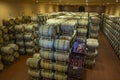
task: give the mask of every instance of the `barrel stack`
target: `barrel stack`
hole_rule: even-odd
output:
[[[59,39],[56,38],[58,38],[60,33],[58,32],[60,32],[58,28],[59,28],[59,25],[54,24],[50,23],[48,24],[47,24],[43,26],[42,25],[39,29],[39,34],[41,37],[39,41],[39,44],[41,48],[40,52],[41,58],[42,58],[40,63],[42,71],[41,69],[41,77],[43,77],[45,79],[59,79],[63,80],[62,79],[66,80],[67,79],[67,75],[65,75],[66,70],[67,72],[67,67],[69,66],[65,65],[67,64],[61,61],[68,61],[68,57],[66,54],[63,58],[63,55],[61,55],[61,52],[55,52],[57,45],[55,48],[55,40],[56,42],[60,47]]]
[[[40,65],[41,67],[41,77],[45,79],[53,79],[53,76],[54,74],[52,70],[53,68],[54,70],[53,65],[54,65],[53,61],[54,47],[54,40],[56,37],[56,31],[55,33],[56,30],[54,26],[46,25],[42,25],[44,26],[40,26],[39,29],[39,34],[40,38],[39,41],[39,45],[41,49],[40,51],[41,59]]]
[[[19,58],[19,56],[18,49],[19,49],[18,45],[15,44],[15,27],[14,29],[15,25],[15,19],[16,18],[12,17],[10,18],[9,18],[5,20],[3,20],[3,26],[0,27],[0,54],[1,52],[0,57],[0,61],[1,59],[0,64],[0,70],[3,69],[4,65],[2,65],[2,63],[7,64],[9,64],[13,62]]]
[[[34,27],[38,25],[33,25],[32,23],[30,24],[26,24],[25,26],[24,37],[25,43],[25,47],[26,51],[25,49],[26,53],[26,54],[31,55],[35,53],[35,43],[34,38],[35,40],[34,32],[36,31],[36,27]]]
[[[96,58],[98,54],[98,49],[97,51],[99,44],[99,43],[97,39],[89,38],[88,38],[86,42],[87,48],[87,50],[85,62],[85,67],[89,68],[93,68],[95,64]]]
[[[0,51],[0,70],[1,72],[4,68],[4,65],[2,61],[2,55]],[[3,35],[3,30],[1,28],[0,30],[0,49],[2,46],[3,42],[2,33]]]
[[[45,25],[48,18],[48,15],[46,14],[39,14],[38,17],[38,24],[41,25]]]
[[[28,58],[26,62],[26,63],[28,67],[28,74],[30,75],[30,79],[33,80],[40,80],[41,76],[40,78],[41,73],[40,75],[41,72],[40,67],[40,62],[41,58],[39,53],[35,53],[35,55],[34,53],[32,58]]]
[[[8,32],[9,28],[8,30],[9,27],[4,26],[0,26],[1,34],[1,40],[0,40],[3,45],[7,45],[9,43],[10,37]]]
[[[9,64],[13,62],[17,59],[19,58],[19,54],[18,51],[19,47],[15,44],[9,44],[6,46],[2,46],[0,49],[2,56],[2,60],[4,64]]]
[[[89,35],[88,33],[88,39],[86,40],[87,50],[85,62],[85,67],[89,68],[93,68],[95,64],[97,55],[98,55],[98,50],[97,50],[99,46],[98,38],[99,32],[100,26],[99,28],[100,20],[97,15],[98,14],[90,14],[89,21],[89,25],[90,23],[89,28],[89,33],[88,31]]]
[[[78,20],[77,34],[77,38],[82,41],[85,42],[87,38],[88,29],[87,28],[89,23],[88,22],[88,17],[84,16],[81,16],[80,20]]]
[[[70,75],[69,77],[69,66],[70,68],[69,63],[70,57],[72,49],[72,47],[73,43],[76,38],[76,32],[77,24],[77,20],[71,20],[73,19],[66,21],[66,22],[61,24],[60,28],[61,32],[61,34],[58,40],[55,40],[55,45],[54,43],[57,54],[59,51],[59,54],[64,55],[64,54],[68,56],[67,57],[68,61],[67,59],[68,63],[67,61],[66,63],[68,67],[66,68],[68,68],[67,71],[66,76],[68,77],[65,79],[69,79]],[[62,60],[64,60],[63,58]]]
[[[94,38],[97,39],[98,38],[100,26],[99,27],[100,23],[100,20],[98,16],[96,15],[92,16],[94,15],[90,15],[90,26],[89,30],[90,28],[89,32],[89,36],[90,38]]]
[[[15,42],[19,47],[19,48],[18,52],[23,55],[24,53],[25,55],[25,43],[24,36],[25,26],[27,25],[23,24],[19,24],[21,25],[16,25],[15,28]]]

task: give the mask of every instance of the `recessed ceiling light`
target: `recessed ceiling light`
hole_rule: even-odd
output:
[[[88,0],[85,1],[88,2]]]
[[[36,4],[37,3],[40,1],[36,0]]]
[[[118,0],[115,1],[118,2]]]

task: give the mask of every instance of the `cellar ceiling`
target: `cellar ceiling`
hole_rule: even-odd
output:
[[[11,3],[15,2],[16,4],[16,2],[21,3],[40,3],[51,4],[64,5],[106,5],[107,3],[107,5],[111,4],[120,3],[120,0],[0,0],[0,1],[7,2],[13,2]]]

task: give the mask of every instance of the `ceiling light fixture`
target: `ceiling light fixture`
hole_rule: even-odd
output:
[[[86,4],[88,1],[89,0],[86,0]]]
[[[118,0],[115,1],[118,2]]]
[[[36,0],[35,3],[39,3],[39,0]]]

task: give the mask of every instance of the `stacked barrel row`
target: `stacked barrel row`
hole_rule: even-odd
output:
[[[77,33],[76,29],[78,25],[77,22],[77,20],[73,19],[74,20],[69,20],[64,23],[61,24],[61,28],[62,32],[61,30],[62,34],[60,37],[62,39],[68,40],[69,42],[69,46],[68,50],[65,51],[69,53],[69,61],[70,61],[71,56],[70,58],[71,54],[71,50],[72,51],[73,44],[76,38],[76,31]],[[68,73],[71,73],[71,70],[69,69],[71,69],[69,65],[71,64],[69,63],[67,64],[69,64],[68,67]],[[67,74],[68,75],[68,79],[71,79],[71,75]]]
[[[5,27],[1,27],[0,25],[0,48],[1,48],[3,44],[3,40],[4,41],[2,37],[4,30]],[[2,55],[0,51],[0,71],[3,70],[4,66],[3,62],[2,61]]]
[[[19,51],[21,54],[25,54],[26,53],[31,54],[35,53],[35,41],[37,45],[36,37],[37,39],[37,31],[36,33],[37,24],[30,23],[32,24],[25,24],[17,25],[15,26],[16,34],[15,33],[16,37],[15,35],[16,39],[16,44],[18,44],[20,48]]]
[[[39,19],[37,20],[39,25],[43,25],[46,24],[47,18],[48,20],[48,15],[46,14],[40,14],[40,16],[39,14],[37,18]]]
[[[19,54],[18,51],[19,47],[15,44],[9,44],[5,46],[2,46],[0,49],[2,57],[2,60],[4,64],[8,64],[13,62],[17,59],[19,58]]]
[[[120,58],[120,17],[115,16],[111,15],[104,14],[102,21],[103,20],[104,20],[103,27],[103,31],[107,37],[110,43],[118,57]]]
[[[90,38],[94,38],[97,39],[99,34],[99,30],[100,20],[98,17],[99,16],[91,16],[90,21],[89,36]]]
[[[1,54],[0,54],[2,58],[1,59],[4,64],[9,64],[13,62],[17,59],[19,58],[18,47],[15,43],[15,38],[14,31],[15,33],[14,27],[15,25],[14,18],[10,18],[7,20],[3,20],[3,26],[0,27],[0,35],[1,33],[0,42],[0,50]],[[10,49],[10,54],[9,52]]]
[[[60,46],[60,44],[59,42],[63,42],[65,40],[61,40],[61,41],[58,39],[56,38],[58,38],[58,34],[60,34],[59,24],[55,23],[57,24],[52,23],[51,20],[49,20],[46,25],[40,27],[39,30],[39,34],[41,37],[39,41],[39,44],[41,48],[40,52],[41,56],[41,63],[40,61],[41,67],[41,77],[49,79],[57,79],[57,78],[66,80],[67,79],[67,75],[63,75],[65,74],[66,71],[67,73],[67,68],[68,66],[66,62],[68,61],[68,56],[67,53],[68,55],[67,51],[66,54],[64,51],[64,54],[61,54],[63,52],[57,51],[56,53],[56,48],[58,48],[57,45]],[[58,22],[54,20],[54,19],[52,20],[56,22]],[[63,43],[61,44],[62,46],[63,44]],[[48,22],[50,21],[50,23]],[[63,56],[64,55],[64,58]],[[47,74],[49,75],[46,75]]]
[[[25,45],[24,36],[25,24],[20,24],[22,25],[17,25],[13,28],[15,28],[15,42],[19,47],[19,53],[21,54],[25,54]]]
[[[95,64],[96,58],[96,57],[98,54],[98,49],[97,51],[99,44],[99,43],[97,39],[89,38],[86,40],[87,50],[85,61],[85,67],[89,68],[93,68]]]
[[[0,38],[0,43],[4,44],[3,45],[7,45],[10,39],[10,37],[8,31],[8,27],[2,26],[0,26],[0,33],[1,37],[0,35],[1,40]],[[5,42],[6,43],[4,43],[4,42]]]
[[[41,58],[39,53],[35,53],[32,58],[28,58],[26,62],[26,63],[28,67],[28,74],[30,75],[30,79],[33,80],[40,80],[41,76],[40,72],[41,74],[40,64]]]
[[[78,39],[84,42],[86,41],[87,37],[88,28],[87,30],[88,24],[88,17],[82,17],[80,18],[82,19],[78,20],[78,24],[77,33],[78,34],[77,37]]]
[[[36,24],[30,23],[32,24],[27,24],[25,27],[24,35],[25,45],[26,53],[28,54],[32,54],[36,52],[35,49],[36,48],[37,48],[39,47],[35,45],[37,44],[36,38],[38,37],[37,34],[36,30],[37,28],[37,24]],[[38,50],[37,49],[37,51],[38,51]]]

